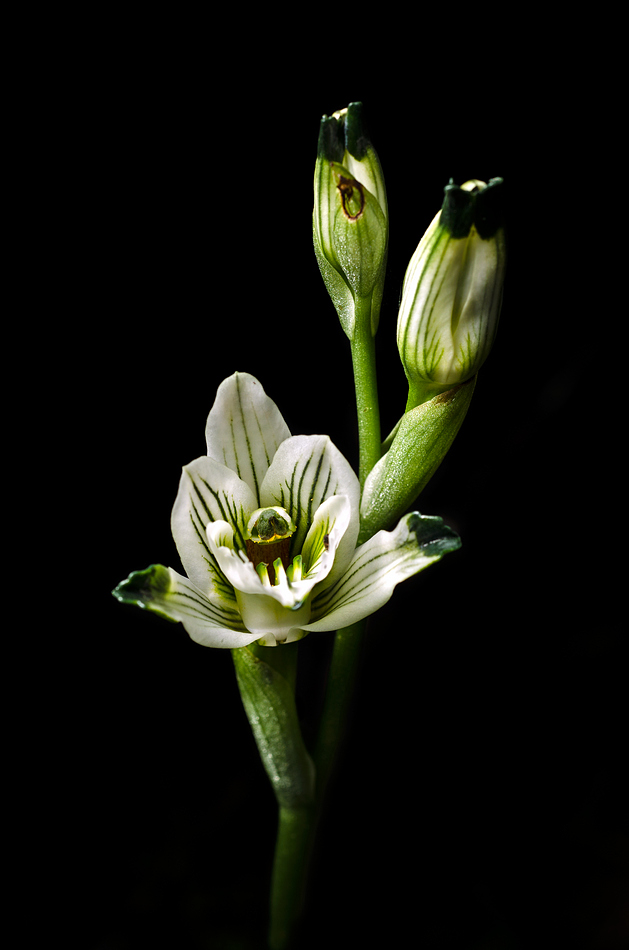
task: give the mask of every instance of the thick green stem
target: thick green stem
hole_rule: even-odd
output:
[[[282,806],[279,808],[278,827],[271,887],[270,924],[268,941],[270,950],[288,950],[293,945],[294,931],[302,909],[305,894],[308,868],[313,844],[317,816],[315,807],[297,807],[293,808]]]
[[[294,696],[297,672],[298,649],[299,643],[295,642],[277,647],[263,647],[255,642],[249,645],[249,651],[269,665],[284,677],[289,684]]]
[[[381,456],[381,439],[375,351],[375,340],[371,332],[371,298],[358,298],[356,302],[356,322],[355,333],[351,346],[356,396],[359,443],[359,477],[361,490],[369,473]]]
[[[366,619],[336,633],[325,699],[314,756],[316,775],[316,798],[313,806],[286,807],[280,805],[278,829],[271,889],[271,917],[269,933],[269,950],[291,950],[295,927],[302,909],[310,860],[327,787],[344,732],[356,677]]]

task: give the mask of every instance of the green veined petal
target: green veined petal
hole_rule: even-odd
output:
[[[327,587],[336,580],[343,571],[345,565],[336,565],[336,554],[346,532],[351,518],[351,506],[347,496],[337,495],[325,500],[317,511],[302,550],[304,576],[307,581],[314,580],[319,587],[323,581]]]
[[[174,622],[181,622],[192,639],[205,646],[224,648],[242,647],[256,639],[257,634],[252,634],[244,627],[239,613],[230,601],[212,603],[192,582],[175,571],[162,565],[151,565],[147,570],[134,572],[116,587],[112,594],[121,602],[133,604]]]
[[[208,456],[220,462],[237,474],[251,489],[257,499],[253,509],[260,507],[260,486],[279,445],[290,436],[290,432],[277,406],[266,394],[258,380],[246,373],[235,373],[221,383],[207,421],[206,434]]]
[[[372,614],[389,600],[397,584],[427,567],[448,553],[460,547],[460,537],[438,517],[423,516],[415,512],[405,516],[392,532],[381,531],[359,548],[342,578],[337,583],[314,598],[312,608],[312,622],[303,628],[308,631],[320,631],[333,630],[347,626]]]
[[[226,582],[211,553],[205,529],[210,522],[225,521],[233,528],[235,548],[245,550],[245,532],[249,515],[257,506],[257,500],[248,485],[237,476],[235,472],[207,456],[202,456],[184,467],[171,519],[172,533],[185,570],[195,585],[208,594],[214,588],[226,590]]]
[[[358,532],[359,522],[360,487],[355,473],[347,461],[327,436],[296,436],[287,440],[280,446],[266,475],[262,487],[262,504],[270,506],[279,505],[289,512],[298,528],[292,538],[291,555],[301,553],[304,542],[318,508],[326,499],[336,495],[346,495],[349,499],[351,515],[349,524],[337,551],[338,564],[346,564],[354,551]]]

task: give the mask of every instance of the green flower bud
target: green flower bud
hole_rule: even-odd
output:
[[[451,182],[445,189],[444,203],[421,240],[410,262],[405,276],[397,330],[398,349],[409,383],[409,409],[475,376],[490,352],[496,333],[502,300],[506,256],[502,209],[502,179],[497,178],[488,183],[472,180],[459,187]]]
[[[313,236],[315,253],[321,273],[347,336],[353,340],[356,326],[357,301],[366,302],[371,306],[360,306],[360,313],[369,317],[371,333],[376,333],[384,282],[388,241],[388,217],[385,187],[381,168],[376,152],[364,132],[361,119],[361,103],[351,103],[347,108],[321,120],[314,184]]]

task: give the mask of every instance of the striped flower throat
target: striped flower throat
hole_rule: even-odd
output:
[[[302,556],[298,555],[290,559],[291,538],[296,530],[296,526],[287,511],[280,507],[258,508],[251,516],[247,525],[246,542],[247,556],[254,566],[264,586],[274,586],[282,583],[285,578],[290,582],[302,580]]]

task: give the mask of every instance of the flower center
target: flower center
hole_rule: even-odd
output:
[[[291,535],[296,531],[296,527],[287,511],[279,506],[255,510],[248,521],[246,543],[247,555],[264,583],[277,584],[281,575],[289,568]]]

